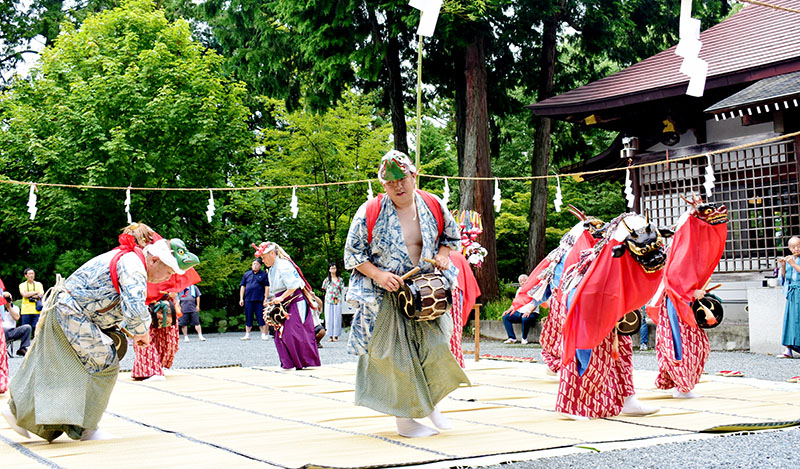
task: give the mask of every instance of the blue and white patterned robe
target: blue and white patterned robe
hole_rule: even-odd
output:
[[[399,275],[403,275],[414,267],[408,253],[399,218],[393,202],[386,196],[381,199],[381,209],[372,232],[372,244],[368,243],[368,233],[366,219],[366,202],[359,208],[350,226],[344,252],[344,267],[352,272],[346,299],[354,312],[348,344],[348,352],[357,355],[365,355],[385,291],[355,268],[368,261],[380,269]],[[460,229],[450,213],[437,197],[444,216],[444,225],[441,238],[437,242],[438,228],[436,219],[421,196],[415,192],[415,197],[423,242],[421,257],[433,258],[442,245],[455,250],[461,250]],[[457,268],[453,264],[443,273],[452,287],[458,274]],[[423,272],[434,272],[434,266],[420,259],[419,266]]]

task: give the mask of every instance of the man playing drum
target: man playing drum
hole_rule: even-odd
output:
[[[400,276],[418,266],[423,273],[434,271],[434,266],[420,260],[432,257],[450,289],[459,272],[449,261],[449,251],[460,249],[460,232],[457,224],[438,198],[420,191],[415,191],[417,170],[405,154],[391,150],[381,159],[378,176],[388,197],[367,202],[359,208],[350,227],[344,252],[345,268],[352,271],[347,299],[354,313],[347,351],[359,356],[356,384],[355,403],[396,417],[398,433],[406,437],[424,437],[438,434],[437,430],[416,422],[415,418],[429,417],[438,429],[452,429],[451,423],[436,409],[436,404],[461,384],[470,382],[449,350],[449,342],[453,327],[450,315],[445,314],[433,320],[417,322],[402,315],[395,294],[403,282]],[[370,204],[379,210],[377,217],[369,221]],[[432,212],[428,200],[435,200],[440,214]]]

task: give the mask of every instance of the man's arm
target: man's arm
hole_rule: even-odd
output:
[[[240,285],[240,299],[239,303],[241,307],[242,306],[244,305],[244,301],[245,287],[243,284],[241,287]]]
[[[9,301],[6,306],[6,310],[14,321],[18,321],[21,317],[19,312],[17,311],[19,310],[12,307],[13,306]]]
[[[403,282],[400,276],[387,271],[383,271],[369,261],[367,261],[355,267],[359,272],[372,279],[377,285],[386,290],[392,292],[400,288]]]

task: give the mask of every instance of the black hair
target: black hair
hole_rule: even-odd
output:
[[[336,262],[330,262],[329,265],[327,276],[328,281],[330,282],[331,280],[331,276],[330,267],[336,267],[337,269],[337,274],[338,276],[339,268]]]
[[[26,276],[29,271],[34,271],[34,269],[33,269],[29,267],[27,268],[23,271],[23,275]]]

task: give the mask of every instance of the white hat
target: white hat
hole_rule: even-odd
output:
[[[166,239],[161,239],[144,247],[143,252],[146,254],[157,257],[162,262],[172,269],[176,273],[180,275],[185,274],[185,270],[181,269],[170,245]]]

